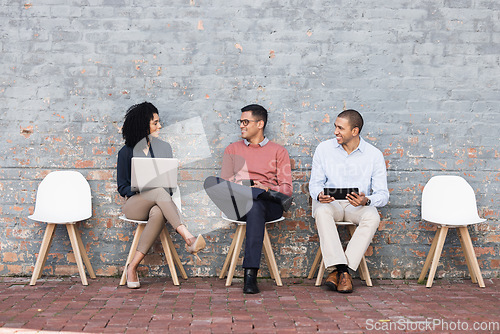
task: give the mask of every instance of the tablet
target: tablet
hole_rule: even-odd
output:
[[[359,189],[357,188],[324,188],[324,194],[333,197],[337,200],[344,200],[346,199],[346,195],[349,194],[353,192],[359,194]]]

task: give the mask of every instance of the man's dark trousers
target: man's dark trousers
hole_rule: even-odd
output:
[[[245,186],[230,182],[218,177],[208,177],[205,181],[204,186],[205,190],[211,199],[222,212],[230,219],[242,221],[246,221],[246,230],[245,253],[243,264],[243,268],[259,268],[265,229],[265,222],[277,219],[281,217],[283,213],[281,205],[274,202],[258,198],[259,195],[265,192],[263,189]]]

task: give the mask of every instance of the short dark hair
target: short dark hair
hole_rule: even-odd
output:
[[[159,114],[157,108],[152,104],[148,102],[144,102],[139,104],[134,105],[129,108],[126,113],[124,123],[122,129],[122,135],[125,141],[125,145],[133,148],[138,142],[149,135],[150,129],[150,121],[154,118],[154,114]]]
[[[348,120],[348,122],[352,129],[356,127],[359,129],[359,134],[361,131],[364,123],[361,114],[357,111],[352,109],[348,109],[343,111],[336,117],[343,118],[344,118]]]
[[[256,104],[251,104],[242,108],[241,110],[242,114],[244,112],[250,111],[254,117],[258,119],[259,120],[263,120],[264,122],[264,130],[265,128],[267,123],[268,113],[266,109],[260,105]]]

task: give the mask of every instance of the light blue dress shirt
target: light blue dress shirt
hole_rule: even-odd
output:
[[[316,149],[313,158],[311,176],[309,184],[309,189],[312,199],[317,202],[317,198],[320,192],[325,188],[357,188],[367,196],[371,202],[370,206],[382,207],[387,204],[389,197],[389,192],[387,186],[387,174],[385,162],[382,152],[361,138],[360,139],[360,144],[351,154],[347,154],[343,147],[339,144],[336,139],[330,139],[319,144]]]

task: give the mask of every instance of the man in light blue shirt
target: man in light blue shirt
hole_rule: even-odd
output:
[[[389,192],[387,186],[387,172],[382,152],[361,138],[360,133],[363,126],[363,118],[357,111],[350,109],[340,113],[335,122],[335,139],[331,139],[319,144],[314,154],[309,189],[312,200],[312,213],[316,221],[325,268],[333,270],[328,276],[325,283],[331,290],[346,293],[352,292],[352,280],[348,269],[356,270],[374,235],[380,222],[380,218],[377,208],[385,206],[389,198]],[[335,222],[348,221],[358,225],[344,253]],[[332,197],[324,194],[324,188],[359,188],[359,193],[349,193],[345,200],[336,200]]]

